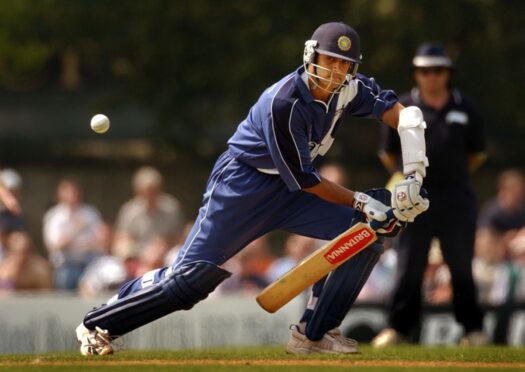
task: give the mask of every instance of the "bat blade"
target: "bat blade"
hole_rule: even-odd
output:
[[[274,282],[269,285],[258,295],[256,299],[259,305],[268,312],[273,313],[279,309],[307,288],[325,276],[330,272],[361,251],[377,240],[376,232],[367,224],[363,223],[357,223],[343,233],[321,248],[317,250],[305,258],[300,263]]]

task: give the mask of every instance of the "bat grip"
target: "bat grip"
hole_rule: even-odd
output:
[[[377,230],[383,226],[383,224],[395,217],[393,210],[394,209],[390,209],[386,214],[387,217],[385,221],[381,221],[373,220],[370,222],[370,226],[373,230]]]

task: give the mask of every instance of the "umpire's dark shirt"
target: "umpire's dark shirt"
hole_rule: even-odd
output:
[[[430,191],[469,187],[468,160],[468,155],[485,152],[485,137],[480,115],[469,100],[462,95],[458,90],[452,89],[448,103],[440,110],[436,110],[424,104],[420,98],[419,89],[413,87],[411,91],[401,96],[400,101],[404,106],[417,106],[422,110],[427,126],[425,133],[427,157],[429,161],[429,165],[424,183],[425,187]],[[381,151],[401,156],[401,147],[398,132],[387,126],[383,126]]]

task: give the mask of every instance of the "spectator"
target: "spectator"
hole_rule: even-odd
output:
[[[250,294],[263,288],[270,283],[266,280],[266,274],[274,259],[270,252],[268,235],[263,235],[249,244],[238,254],[240,267],[239,278],[239,284],[241,293]]]
[[[498,179],[498,187],[496,197],[487,203],[480,214],[477,233],[477,244],[485,245],[489,245],[498,240],[499,244],[503,244],[506,250],[509,243],[516,235],[519,230],[525,226],[525,177],[519,170],[510,169],[501,173]]]
[[[477,301],[477,292],[472,273],[472,265],[476,219],[476,204],[475,195],[470,184],[469,175],[485,161],[485,139],[480,116],[470,100],[450,84],[453,67],[451,59],[439,45],[424,42],[418,49],[412,62],[413,74],[417,86],[400,98],[400,102],[405,105],[416,105],[422,110],[427,126],[425,133],[427,154],[429,165],[424,183],[431,201],[429,210],[408,226],[396,239],[397,259],[397,276],[388,318],[389,327],[381,332],[371,343],[378,348],[415,338],[421,314],[421,288],[432,238],[438,238],[441,244],[443,256],[450,270],[453,288],[453,307],[456,320],[464,327],[464,335],[460,343],[474,345],[487,343],[488,339],[482,331],[483,323],[483,313]],[[385,167],[393,173],[398,170],[402,156],[398,132],[385,127],[380,157]]]
[[[66,290],[76,290],[81,275],[86,267],[94,257],[103,253],[97,242],[96,236],[102,222],[99,211],[94,207],[83,202],[82,189],[78,182],[68,179],[64,179],[57,185],[57,204],[46,212],[43,219],[43,234],[44,242],[49,253],[50,260],[55,270],[55,288]]]
[[[161,174],[154,168],[146,166],[137,170],[133,177],[133,187],[135,196],[121,207],[117,218],[115,240],[115,254],[121,258],[134,257],[139,257],[146,246],[153,237],[160,236],[165,237],[170,245],[175,244],[181,236],[184,225],[184,219],[180,202],[174,197],[163,192],[163,179]]]
[[[484,302],[494,305],[501,305],[510,295],[511,274],[514,266],[513,259],[519,257],[521,242],[525,225],[525,178],[519,170],[509,169],[499,174],[496,196],[485,205],[480,215],[476,237],[476,257],[474,263],[474,272],[476,281],[481,288],[480,297]]]
[[[17,230],[25,230],[25,224],[21,215],[20,209],[14,211],[7,208],[3,202],[0,202],[0,260],[4,256],[5,246],[5,241],[9,232]],[[5,190],[16,202],[18,205],[20,198],[22,183],[22,179],[19,173],[13,169],[8,168],[0,171],[0,183]]]
[[[298,264],[303,259],[315,250],[318,244],[316,239],[309,237],[294,234],[290,234],[286,240],[284,247],[284,255],[273,261],[266,271],[266,279],[269,283],[276,280]]]
[[[475,254],[473,262],[473,271],[474,277],[479,289],[479,298],[482,303],[493,305],[501,305],[504,301],[508,290],[507,281],[509,269],[509,257],[508,250],[505,244],[493,234],[486,234],[483,232],[478,232],[476,237]]]
[[[394,249],[387,249],[384,254],[382,254],[372,271],[369,278],[358,295],[357,302],[380,303],[386,302],[389,298],[393,289],[394,285],[396,267],[397,255]]]
[[[347,187],[348,181],[348,177],[345,168],[341,165],[337,163],[327,163],[320,167],[319,172],[321,176],[329,180],[342,186]]]
[[[431,241],[427,267],[423,279],[423,297],[426,303],[436,305],[443,304],[447,304],[451,302],[452,296],[451,278],[449,269],[444,261],[441,251],[439,239],[435,238]]]
[[[27,232],[20,231],[15,231],[10,234],[7,240],[7,252],[6,257],[0,262],[0,290],[4,291],[37,290],[46,290],[52,288],[52,270],[47,260],[34,252],[31,239]]]
[[[270,253],[269,238],[266,234],[252,242],[237,255],[233,257],[222,265],[223,268],[235,274],[225,280],[217,287],[217,291],[212,295],[217,296],[234,294],[247,295],[252,295],[269,284],[267,274],[271,267],[274,261],[274,257]]]
[[[514,285],[515,285],[513,296],[515,301],[521,303],[525,303],[525,228],[521,228],[516,235],[509,243],[509,248],[511,259],[514,265],[514,269],[515,277],[509,276],[511,278],[515,281]]]
[[[139,261],[137,271],[133,273],[133,277],[139,277],[153,270],[163,267],[165,262],[165,258],[170,248],[170,244],[166,238],[162,236],[153,236],[150,240],[142,250],[139,257]]]
[[[126,281],[132,277],[128,273],[128,269],[125,262],[119,258],[111,254],[113,235],[112,227],[106,223],[101,223],[96,233],[96,241],[100,249],[103,254],[91,261],[84,271],[79,282],[79,294],[81,297],[88,298],[99,296],[109,291],[113,291],[118,288]]]
[[[165,266],[169,266],[176,258],[185,241],[191,230],[195,222],[196,221],[192,220],[185,223],[182,234],[178,240],[167,253],[165,259]]]
[[[17,196],[14,191],[21,186],[21,178],[19,174],[12,169],[6,169],[0,172],[0,204],[2,205],[1,209],[4,210],[4,209],[8,211],[14,215],[20,215],[22,211],[21,210]]]

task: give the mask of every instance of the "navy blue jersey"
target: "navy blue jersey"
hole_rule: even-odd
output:
[[[239,161],[258,169],[264,173],[279,174],[291,192],[311,187],[320,182],[320,177],[314,166],[314,161],[327,153],[334,140],[337,129],[343,117],[351,116],[380,119],[383,113],[397,102],[397,95],[392,90],[382,90],[373,79],[360,74],[341,89],[340,94],[334,94],[328,103],[316,100],[312,96],[307,85],[308,78],[303,67],[301,67],[264,91],[243,122],[241,122],[233,136],[228,141],[230,151]]]
[[[456,89],[452,90],[448,103],[440,110],[436,110],[424,104],[421,99],[418,88],[414,88],[409,92],[401,96],[400,101],[405,106],[415,105],[421,109],[427,125],[425,133],[427,156],[429,160],[429,165],[424,183],[426,188],[435,190],[439,188],[448,189],[462,187],[469,185],[468,161],[468,154],[484,153],[486,144],[481,117],[471,102]],[[384,128],[381,150],[388,153],[401,155],[401,147],[398,132],[389,128]]]

